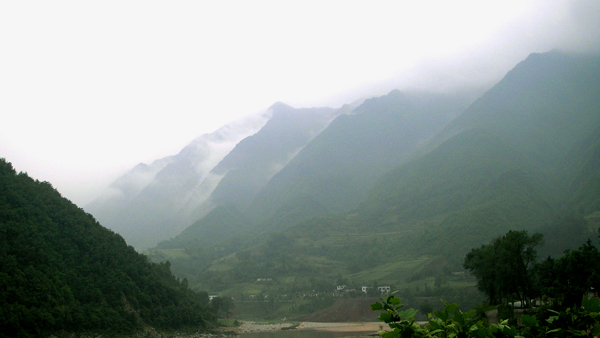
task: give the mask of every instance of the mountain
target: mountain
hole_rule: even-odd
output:
[[[335,212],[347,211],[354,207],[365,197],[365,193],[375,181],[387,171],[399,165],[440,130],[468,104],[464,98],[426,93],[405,93],[395,90],[384,96],[367,100],[349,114],[339,116],[269,181],[252,202],[249,211],[257,219],[264,219],[270,216],[285,203],[299,194],[309,195],[325,207]]]
[[[231,203],[242,209],[249,199],[296,153],[324,128],[334,118],[345,111],[345,107],[336,110],[327,108],[297,109],[279,103],[274,105],[264,114],[230,124],[211,134],[203,135],[184,148],[179,154],[155,161],[150,166],[141,164],[115,181],[104,195],[85,208],[110,228],[116,231],[135,247],[142,249],[155,245],[160,241],[176,236],[188,226],[207,214],[214,206]]]
[[[283,168],[316,136],[336,117],[351,111],[350,107],[346,105],[339,109],[325,108],[310,108],[296,109],[282,103],[276,103],[270,109],[272,116],[263,128],[257,133],[240,141],[232,151],[213,169],[211,173],[222,178],[219,183],[201,209],[206,209],[213,205],[232,203],[241,210],[246,210],[257,193]],[[197,217],[203,214],[196,213]]]
[[[600,193],[597,189],[600,168],[597,164],[600,149],[598,129],[600,125],[600,81],[600,56],[572,55],[556,52],[543,54],[533,54],[514,68],[497,84],[476,101],[439,133],[429,146],[430,152],[390,172],[375,186],[370,195],[356,211],[364,224],[370,224],[375,230],[379,227],[398,230],[408,227],[411,233],[402,240],[413,255],[442,253],[447,257],[456,257],[457,263],[467,250],[511,229],[538,230],[566,212],[580,212],[585,216],[599,210],[597,203]],[[415,227],[418,223],[428,225]]]
[[[565,176],[571,177],[572,173],[565,172],[573,159],[568,157],[583,141],[596,131],[600,124],[600,98],[597,79],[600,74],[600,58],[596,55],[575,55],[555,51],[542,54],[532,54],[514,68],[496,85],[475,102],[439,134],[432,146],[439,144],[462,131],[476,127],[485,129],[499,137],[509,145],[520,151],[535,168],[551,182],[549,187],[555,195],[563,193],[570,179],[564,180]]]
[[[281,115],[275,115],[260,132],[242,141],[215,169],[214,173],[223,172],[235,162],[239,169],[234,170],[228,169],[227,174],[238,179],[226,180],[228,176],[222,179],[207,202],[214,203],[232,202],[248,219],[243,228],[232,229],[227,225],[220,235],[208,236],[221,222],[214,222],[214,215],[210,214],[193,224],[194,233],[186,231],[169,241],[159,243],[156,249],[183,250],[187,253],[172,262],[174,271],[186,271],[186,276],[196,275],[207,261],[262,243],[265,239],[307,219],[351,208],[361,199],[365,192],[383,173],[405,160],[429,138],[446,125],[459,110],[466,105],[466,99],[431,93],[404,93],[394,91],[385,96],[367,100],[352,111],[346,106],[338,110],[320,108],[300,110],[305,121],[292,120],[285,115],[297,114],[293,108],[278,104],[276,106]],[[324,130],[312,128],[315,132],[309,138],[303,135],[309,124],[315,124],[314,116],[336,117]],[[166,259],[155,250],[151,250],[151,255],[156,259]],[[288,142],[282,145],[272,141],[284,138]],[[273,167],[279,168],[268,175],[265,170]],[[282,158],[287,160],[283,163],[274,161]],[[302,146],[290,147],[295,143]],[[253,187],[250,194],[247,187]]]
[[[359,283],[381,282],[397,285],[441,274],[443,269],[460,269],[466,251],[510,230],[542,231],[555,224],[576,239],[594,236],[589,226],[599,212],[600,138],[600,57],[596,55],[578,55],[551,52],[531,55],[512,70],[497,84],[469,106],[449,124],[441,123],[434,128],[409,118],[410,96],[397,92],[367,101],[351,114],[338,117],[283,168],[257,195],[251,206],[265,215],[284,212],[283,206],[297,194],[311,197],[312,201],[334,212],[293,224],[279,223],[278,232],[262,238],[262,243],[249,247],[241,245],[228,256],[213,260],[193,282],[196,287],[219,288],[251,289],[252,278],[267,276],[278,277],[275,288],[291,290],[301,283],[334,282],[340,275]],[[566,249],[570,244],[563,240],[551,239],[552,252]]]
[[[115,335],[131,334],[149,327],[163,330],[190,329],[198,330],[216,319],[209,309],[207,293],[196,294],[188,289],[187,280],[181,281],[173,276],[168,264],[151,262],[125,243],[122,237],[103,227],[91,216],[63,197],[48,183],[34,180],[23,172],[17,174],[10,163],[0,158],[0,304],[0,337],[50,336],[54,334],[70,334],[87,333]]]

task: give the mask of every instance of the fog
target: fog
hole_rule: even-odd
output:
[[[0,116],[0,155],[36,179],[50,181],[66,197],[83,206],[94,198],[117,177],[140,162],[149,163],[156,159],[175,154],[194,139],[234,120],[263,111],[278,100],[295,107],[329,106],[335,107],[374,95],[382,95],[396,88],[403,90],[423,89],[444,92],[490,87],[530,53],[555,50],[598,53],[600,48],[600,2],[594,0],[572,1],[423,1],[419,2],[377,1],[368,3],[303,1],[299,2],[238,1],[217,3],[186,1],[171,3],[140,1],[106,1],[95,3],[65,1],[1,2],[0,7]]]

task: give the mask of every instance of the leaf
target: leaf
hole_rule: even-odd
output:
[[[383,309],[383,305],[381,303],[377,302],[375,303],[370,305],[371,309],[374,311],[382,310]]]
[[[525,315],[525,314],[521,316],[521,320],[524,326],[531,327],[539,326],[535,315],[533,316]]]
[[[594,336],[596,336],[600,335],[600,325],[598,325],[594,326],[591,330],[591,334]]]
[[[395,296],[390,296],[388,299],[388,303],[395,305],[397,305],[401,304],[401,302],[400,298],[394,297]]]
[[[471,309],[471,310],[463,314],[463,318],[467,319],[474,316],[475,314],[476,316],[477,311],[475,309]]]
[[[448,314],[447,312],[435,311],[434,314],[436,317],[441,319],[445,321],[448,319]]]
[[[459,308],[458,304],[454,303],[450,303],[452,304],[447,304],[445,307],[445,311],[449,313],[454,312]]]
[[[399,317],[405,319],[414,318],[414,317],[418,311],[419,310],[416,310],[411,308],[404,311],[398,313]]]
[[[390,313],[386,313],[384,312],[379,315],[378,319],[387,323],[391,321],[392,315]]]
[[[443,330],[439,329],[435,329],[437,330],[434,330],[428,333],[427,336],[433,336],[438,333],[441,332],[443,332]]]
[[[383,338],[394,338],[399,336],[397,332],[387,332],[382,335]]]
[[[582,302],[582,306],[587,310],[591,312],[600,312],[600,299],[595,297],[590,299],[588,297],[584,296],[583,297]]]

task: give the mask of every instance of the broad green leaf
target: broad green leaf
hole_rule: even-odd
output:
[[[383,308],[382,304],[378,302],[375,303],[370,305],[370,306],[373,311],[382,310]]]
[[[458,308],[459,307],[458,304],[454,303],[450,303],[452,304],[447,304],[445,307],[445,311],[449,313],[455,312]]]
[[[595,297],[590,299],[588,297],[584,296],[582,302],[582,306],[587,310],[591,312],[600,312],[600,299]]]
[[[394,297],[395,296],[390,296],[389,301],[390,304],[397,305],[401,304],[401,302],[400,298]]]
[[[471,310],[463,314],[463,318],[467,319],[474,316],[475,314],[476,316],[477,311],[475,309],[471,309]]]
[[[411,308],[404,311],[398,313],[401,319],[402,318],[406,318],[404,319],[413,318],[415,315],[419,311]]]
[[[379,315],[378,319],[387,323],[387,322],[391,321],[392,315],[390,313],[386,313],[384,312]]]
[[[531,327],[539,326],[535,315],[533,316],[525,315],[525,314],[521,316],[521,320],[524,326]]]

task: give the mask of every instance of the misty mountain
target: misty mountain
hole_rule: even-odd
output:
[[[122,235],[130,243],[135,246],[146,245],[179,233],[189,224],[174,221],[184,216],[179,211],[188,203],[188,199],[204,181],[212,182],[210,172],[235,146],[240,140],[256,132],[266,123],[268,116],[263,114],[227,125],[212,133],[200,136],[185,147],[176,155],[157,160],[150,165],[140,164],[118,179],[97,199],[84,208],[91,213],[107,226]]]
[[[259,133],[242,141],[215,169],[237,160],[240,169],[233,172],[239,179],[225,186],[223,178],[207,202],[230,202],[239,201],[245,197],[248,184],[263,189],[252,191],[254,198],[245,198],[245,203],[237,203],[238,210],[245,214],[251,224],[233,231],[229,227],[218,236],[208,236],[220,222],[215,222],[211,213],[190,227],[195,229],[193,233],[186,231],[169,241],[159,243],[158,249],[185,248],[204,257],[194,256],[198,269],[200,263],[205,261],[206,250],[200,248],[206,245],[215,246],[214,250],[209,250],[211,257],[215,258],[259,244],[271,236],[305,220],[318,216],[349,209],[357,205],[374,182],[384,173],[405,160],[438,131],[442,129],[467,103],[463,96],[449,97],[444,95],[427,93],[404,93],[394,91],[385,96],[367,100],[348,114],[349,107],[342,108],[346,114],[341,114],[310,142],[288,158],[289,162],[280,171],[268,176],[263,173],[260,179],[248,174],[264,169],[270,158],[281,159],[281,145],[273,146],[273,142],[280,134],[293,136],[300,123],[286,125],[281,122],[270,127],[269,122]],[[219,190],[222,186],[228,189],[229,199],[223,199]],[[277,104],[280,110],[287,109],[290,113],[292,108]],[[183,267],[177,262],[174,266],[175,272]]]
[[[345,212],[325,215],[292,224],[279,223],[279,234],[263,237],[262,243],[250,248],[238,244],[238,254],[213,260],[194,280],[196,286],[215,288],[230,276],[246,276],[248,283],[252,276],[319,276],[333,279],[336,273],[364,283],[375,277],[388,283],[401,283],[403,278],[423,278],[423,274],[405,275],[393,271],[392,266],[442,257],[446,263],[459,268],[467,251],[508,230],[547,230],[552,224],[572,235],[550,242],[556,252],[591,234],[586,224],[599,209],[600,143],[600,57],[551,52],[531,55],[512,70],[497,84],[469,106],[449,124],[440,123],[433,127],[403,114],[410,105],[410,96],[399,92],[366,101],[351,114],[338,117],[283,168],[257,195],[251,206],[266,215],[284,212],[283,204],[297,193],[310,197],[328,210]],[[235,248],[232,241],[219,245]],[[259,230],[262,223],[258,222],[254,229]],[[173,259],[162,251],[163,258]]]
[[[395,90],[385,96],[366,100],[350,114],[340,116],[312,141],[279,172],[270,181],[255,197],[248,212],[258,219],[267,218],[283,205],[298,195],[309,195],[325,207],[335,212],[346,211],[356,206],[364,197],[366,192],[376,180],[387,171],[399,165],[441,129],[468,104],[464,98],[432,94],[416,93],[408,94]]]
[[[446,257],[454,256],[459,260],[466,250],[512,229],[524,229],[534,231],[552,222],[555,217],[576,212],[584,216],[599,210],[598,201],[600,190],[596,189],[600,173],[599,158],[600,94],[600,57],[571,55],[555,52],[541,54],[533,54],[514,68],[496,85],[475,102],[438,134],[430,146],[430,152],[390,172],[375,186],[370,195],[356,211],[364,224],[398,230],[407,227],[412,228],[407,247],[424,255],[445,252]],[[414,224],[428,224],[416,228]]]
[[[346,111],[346,107],[336,110],[328,108],[296,109],[279,103],[274,105],[264,114],[233,123],[196,139],[176,155],[155,161],[150,165],[140,164],[114,182],[103,196],[86,206],[86,210],[92,213],[104,224],[124,236],[129,243],[140,248],[148,247],[176,235],[218,205],[229,203],[243,207],[252,196],[307,143],[323,129],[338,115]]]
[[[573,158],[569,156],[600,126],[600,98],[598,86],[598,77],[600,73],[600,65],[598,56],[568,54],[554,51],[542,54],[532,54],[513,69],[495,86],[476,101],[462,114],[438,135],[435,145],[462,131],[476,127],[484,129],[499,137],[509,145],[520,151],[534,168],[552,182],[549,187],[554,195],[562,193],[571,180],[573,173],[569,172]]]
[[[202,216],[202,209],[208,209],[213,205],[232,203],[241,210],[245,210],[258,192],[283,168],[316,136],[337,116],[352,111],[348,105],[339,109],[325,108],[312,108],[296,109],[281,103],[277,103],[270,108],[272,116],[265,126],[257,133],[240,141],[232,151],[210,172],[222,178],[210,197],[195,215]]]

